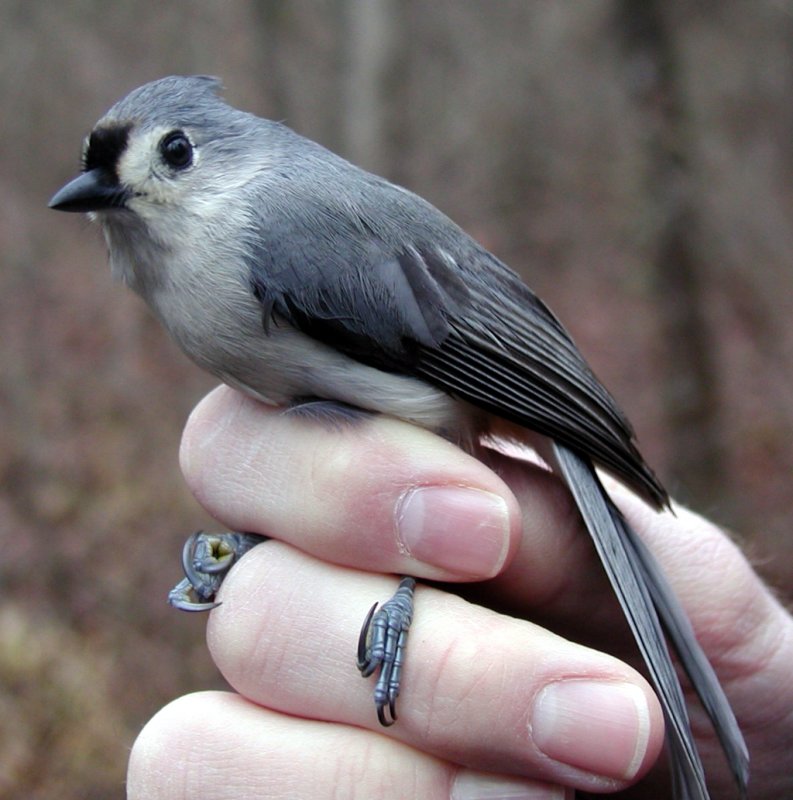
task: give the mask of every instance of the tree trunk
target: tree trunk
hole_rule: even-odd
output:
[[[650,267],[665,348],[666,365],[664,385],[666,422],[671,436],[671,486],[698,507],[709,508],[723,492],[723,464],[718,424],[719,396],[714,359],[714,345],[704,313],[705,297],[703,258],[698,247],[698,218],[691,171],[690,144],[686,137],[690,127],[683,98],[682,81],[664,5],[660,0],[618,0],[617,23],[626,58],[625,73],[644,128],[647,175],[646,214],[654,228]]]

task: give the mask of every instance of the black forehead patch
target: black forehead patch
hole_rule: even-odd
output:
[[[132,123],[118,123],[95,128],[89,136],[82,160],[82,168],[84,172],[96,169],[100,169],[117,178],[117,168],[118,162],[127,145]]]

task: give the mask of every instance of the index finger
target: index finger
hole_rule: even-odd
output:
[[[404,572],[436,579],[483,579],[497,574],[514,553],[520,536],[521,510],[509,489],[491,470],[442,439],[410,425],[382,417],[366,417],[338,425],[287,415],[221,386],[205,398],[193,412],[185,430],[181,452],[182,468],[197,499],[212,515],[234,529],[265,534],[290,543],[328,561],[375,571]]]

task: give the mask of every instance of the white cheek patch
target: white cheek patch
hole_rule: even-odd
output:
[[[118,176],[121,183],[136,190],[145,191],[151,182],[152,178],[152,163],[157,157],[157,144],[164,134],[166,130],[154,130],[141,135],[133,135],[123,152],[117,166]]]
[[[135,195],[144,197],[149,203],[158,204],[176,201],[179,195],[179,185],[163,162],[159,150],[160,140],[173,129],[165,126],[132,136],[118,163],[117,170],[120,183],[132,190]],[[198,153],[194,151],[194,160],[198,161]]]

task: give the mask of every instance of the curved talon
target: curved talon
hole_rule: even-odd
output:
[[[391,727],[397,720],[397,716],[394,702],[389,702],[388,707],[390,715],[390,720],[385,712],[386,706],[384,705],[378,705],[377,710],[378,720],[382,727]]]
[[[376,601],[370,609],[361,628],[359,636],[357,654],[357,666],[363,677],[367,677],[372,674],[376,666],[367,655],[367,649],[370,640],[369,638],[371,623],[373,617],[378,606]]]
[[[203,531],[196,531],[187,539],[183,545],[181,559],[182,569],[190,586],[200,594],[199,589],[204,583],[203,577],[196,568],[196,553],[200,537],[204,536]]]
[[[194,612],[202,612],[211,610],[222,604],[218,601],[206,602],[195,602],[190,599],[190,593],[194,588],[188,579],[185,578],[168,593],[168,602],[173,607],[183,611]]]

